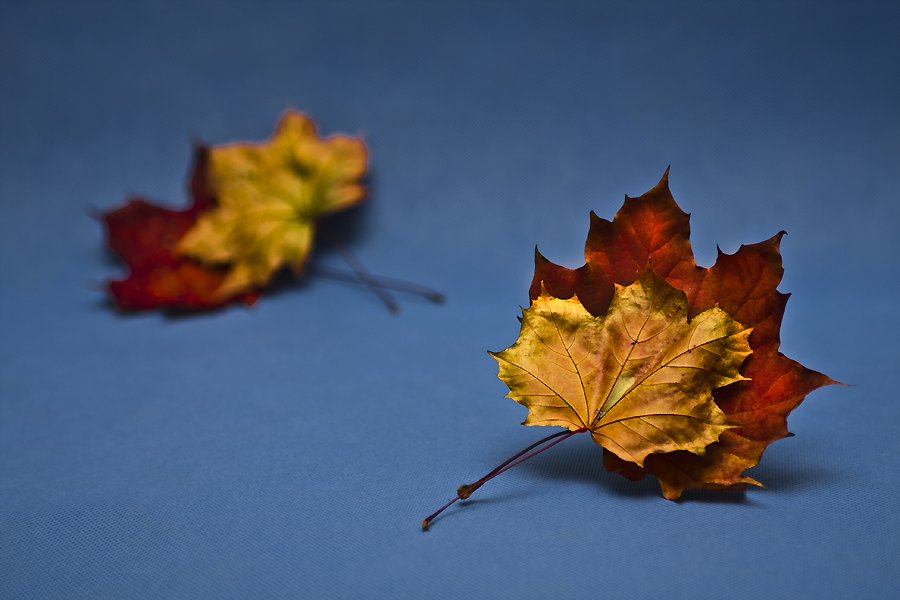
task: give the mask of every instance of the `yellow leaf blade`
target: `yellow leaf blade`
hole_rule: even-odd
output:
[[[626,460],[641,465],[648,454],[683,450],[699,453],[732,426],[713,400],[711,390],[744,379],[737,371],[750,350],[747,341],[750,333],[717,306],[687,321],[687,296],[648,270],[632,286],[618,286],[607,314],[594,318],[576,298],[556,299],[544,291],[523,314],[520,337],[512,347],[493,355],[499,361],[499,376],[511,388],[508,396],[530,409],[525,425],[559,425],[573,430],[587,426],[596,442]]]
[[[277,269],[288,265],[298,274],[304,270],[315,233],[315,222],[318,217],[347,208],[361,201],[367,192],[360,182],[366,171],[367,152],[362,140],[343,136],[321,139],[317,135],[312,121],[302,113],[287,111],[283,116],[272,138],[265,143],[239,143],[210,148],[210,181],[219,206],[202,214],[195,225],[181,240],[178,247],[180,252],[206,264],[228,264],[233,267],[217,293],[223,295],[265,285]]]

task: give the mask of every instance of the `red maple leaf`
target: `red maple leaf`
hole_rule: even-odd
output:
[[[224,299],[214,294],[228,274],[228,267],[208,267],[176,253],[175,245],[194,225],[200,213],[217,205],[208,183],[208,150],[199,146],[195,150],[194,165],[190,186],[192,203],[187,209],[180,211],[168,209],[139,198],[130,199],[124,206],[102,213],[101,217],[107,228],[107,244],[125,263],[130,271],[128,277],[122,280],[107,280],[108,288],[118,308],[131,311],[161,308],[188,310],[217,308],[239,300],[249,306],[257,300],[259,291],[240,293]]]
[[[489,353],[498,360],[499,376],[509,388],[508,397],[530,409],[524,425],[565,427],[522,450],[477,481],[458,487],[456,496],[421,523],[426,531],[434,519],[458,500],[465,499],[491,479],[572,436],[588,432],[603,449],[605,467],[637,481],[649,472],[658,477],[665,497],[674,501],[687,489],[744,489],[747,483],[759,484],[743,472],[757,464],[769,443],[789,435],[785,420],[811,390],[837,382],[780,354],[780,326],[789,295],[777,291],[783,272],[779,247],[784,231],[758,244],[743,246],[731,256],[720,252],[713,268],[697,267],[690,244],[689,216],[678,207],[668,190],[668,169],[659,184],[640,198],[627,198],[612,222],[592,214],[585,250],[586,265],[573,270],[552,263],[537,252],[530,307],[523,310],[519,339],[506,350]]]
[[[576,295],[591,314],[600,316],[608,310],[616,285],[627,286],[652,265],[652,270],[688,296],[689,319],[717,305],[745,327],[754,328],[748,342],[752,351],[739,372],[751,380],[737,382],[714,391],[715,401],[736,427],[723,432],[718,442],[711,444],[703,456],[683,451],[649,455],[643,468],[604,449],[605,467],[636,481],[649,472],[658,477],[665,498],[677,499],[685,489],[744,489],[747,483],[758,483],[742,473],[757,464],[769,443],[790,435],[785,420],[811,390],[837,382],[788,358],[779,352],[781,322],[789,295],[776,290],[784,272],[779,247],[783,231],[768,240],[741,248],[731,256],[720,251],[715,265],[707,269],[696,265],[690,243],[689,216],[677,206],[668,188],[668,169],[659,184],[641,197],[627,199],[611,223],[593,214],[585,248],[586,264],[578,269],[566,269],[547,260],[536,249],[534,278],[529,293],[532,302],[540,296],[542,283],[548,293],[563,300]]]

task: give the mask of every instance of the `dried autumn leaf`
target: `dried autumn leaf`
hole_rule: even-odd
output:
[[[627,199],[611,223],[591,213],[591,224],[585,248],[586,265],[574,270],[555,265],[536,252],[534,279],[529,293],[533,301],[541,295],[541,284],[553,297],[568,298],[576,295],[592,315],[602,315],[610,304],[616,285],[630,285],[649,265],[670,284],[686,293],[689,319],[716,305],[752,331],[748,341],[752,352],[741,368],[741,374],[749,379],[713,391],[715,401],[735,427],[728,430],[702,455],[681,451],[650,455],[643,466],[605,451],[605,467],[636,481],[649,471],[658,477],[665,497],[676,500],[686,488],[741,489],[745,483],[757,483],[742,472],[758,463],[767,445],[789,435],[785,418],[814,389],[837,382],[822,374],[806,368],[780,353],[780,326],[789,295],[777,291],[783,272],[779,247],[784,231],[761,243],[742,247],[732,256],[720,252],[713,268],[697,267],[690,244],[689,216],[678,207],[668,189],[668,169],[659,184],[641,197]]]
[[[510,348],[494,355],[500,364],[500,376],[510,388],[509,396],[530,409],[525,425],[553,425],[567,427],[527,447],[475,482],[458,487],[457,496],[423,521],[423,530],[455,501],[466,498],[490,479],[577,433],[590,431],[595,441],[604,447],[604,466],[637,481],[649,471],[658,477],[665,498],[676,500],[686,488],[743,489],[747,483],[760,484],[742,473],[757,464],[768,444],[789,434],[785,418],[811,390],[837,382],[780,354],[780,326],[788,296],[777,291],[783,271],[778,247],[784,232],[756,245],[742,246],[733,256],[720,253],[716,264],[708,269],[696,266],[690,244],[689,216],[678,207],[668,190],[668,170],[658,185],[640,198],[629,198],[611,223],[591,213],[591,226],[585,249],[586,264],[575,271],[553,264],[536,251],[534,279],[530,290],[531,306],[524,310],[519,340]]]
[[[137,199],[122,208],[101,215],[109,229],[109,245],[122,256],[133,272],[127,280],[110,282],[108,286],[119,307],[129,309],[169,308],[182,309],[216,308],[236,300],[253,303],[276,270],[288,264],[298,275],[306,265],[318,218],[362,201],[366,191],[359,182],[366,170],[366,148],[360,140],[340,135],[320,140],[311,121],[300,113],[287,111],[270,141],[260,144],[239,143],[211,149],[199,148],[197,164],[192,181],[193,205],[185,211],[174,211]],[[435,303],[443,302],[443,293],[403,280],[372,276],[331,230],[322,237],[339,252],[352,271],[320,267],[315,270],[319,276],[365,284],[395,314],[400,308],[390,291],[414,294]]]
[[[299,275],[304,269],[314,239],[316,219],[326,214],[345,209],[362,201],[366,192],[360,181],[366,171],[367,150],[361,140],[344,136],[322,139],[317,136],[313,122],[301,112],[287,111],[282,117],[271,139],[263,143],[240,143],[214,147],[210,151],[209,184],[215,191],[219,206],[200,215],[196,224],[178,243],[178,251],[208,265],[227,265],[231,267],[217,294],[222,297],[267,284],[274,272],[287,264]]]
[[[511,388],[508,396],[530,409],[524,425],[558,425],[574,431],[587,429],[598,444],[625,460],[641,465],[649,454],[680,450],[700,454],[732,425],[713,400],[712,390],[744,379],[737,371],[750,350],[747,340],[750,332],[716,306],[688,321],[686,295],[648,270],[632,286],[617,286],[607,313],[593,317],[577,298],[557,299],[543,291],[523,314],[520,338],[511,348],[492,355],[499,361],[499,377]]]
[[[118,254],[129,268],[128,278],[121,280],[107,280],[107,286],[118,308],[125,310],[146,310],[158,308],[185,309],[206,309],[219,307],[238,300],[250,306],[258,297],[258,291],[250,290],[223,297],[216,293],[227,276],[227,267],[207,267],[176,253],[175,245],[196,222],[198,214],[214,205],[214,201],[204,184],[207,161],[206,149],[197,148],[191,184],[192,204],[186,210],[178,211],[165,208],[140,199],[132,199],[125,206],[100,214],[107,228],[107,242],[110,248]]]
[[[713,391],[745,381],[739,369],[751,351],[748,340],[752,332],[716,305],[689,319],[687,296],[647,268],[631,286],[615,285],[605,313],[596,316],[587,311],[577,296],[564,299],[553,297],[543,287],[528,309],[523,309],[519,338],[513,346],[499,353],[490,353],[499,363],[499,376],[510,389],[508,396],[530,409],[525,425],[563,426],[569,431],[557,432],[529,446],[472,484],[458,486],[457,496],[422,522],[425,531],[433,519],[456,501],[467,497],[492,478],[573,435],[586,432],[613,457],[639,470],[655,456],[676,454],[701,455],[733,426],[714,400]]]

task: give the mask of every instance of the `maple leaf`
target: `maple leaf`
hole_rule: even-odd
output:
[[[689,319],[716,305],[743,325],[753,329],[748,341],[752,352],[739,371],[747,379],[713,391],[714,400],[735,427],[723,432],[718,441],[710,445],[703,455],[681,451],[649,455],[643,466],[610,452],[603,452],[606,467],[636,481],[649,472],[658,477],[665,498],[677,499],[686,488],[742,489],[746,483],[759,484],[742,473],[757,464],[768,444],[789,435],[786,418],[813,389],[837,382],[780,354],[780,326],[789,295],[776,291],[784,272],[779,247],[784,231],[759,244],[743,246],[732,256],[719,252],[715,265],[710,268],[697,267],[690,244],[689,216],[678,207],[668,189],[668,169],[659,184],[642,196],[627,199],[611,223],[591,213],[591,224],[585,248],[586,265],[574,270],[555,265],[536,252],[534,278],[530,290],[531,300],[536,300],[544,290],[558,298],[578,297],[591,315],[605,314],[617,285],[630,285],[649,265],[670,284],[686,293]]]
[[[179,211],[158,206],[139,198],[131,199],[122,207],[99,214],[107,229],[107,245],[118,254],[129,268],[128,277],[122,280],[107,280],[107,286],[118,308],[125,310],[145,310],[159,308],[188,309],[203,309],[216,308],[238,300],[250,306],[260,296],[257,290],[246,290],[225,297],[217,293],[227,275],[227,267],[207,267],[180,255],[175,250],[176,244],[195,223],[199,214],[214,205],[215,201],[205,183],[209,157],[205,148],[196,148],[191,185],[192,204],[186,209]]]
[[[219,205],[200,215],[196,224],[177,244],[178,251],[207,265],[230,265],[229,272],[216,293],[220,298],[267,284],[274,272],[287,264],[298,275],[304,270],[312,245],[317,217],[353,206],[364,199],[366,192],[360,181],[366,171],[367,151],[361,139],[338,135],[323,140],[317,136],[313,122],[301,112],[287,111],[282,117],[271,140],[261,143],[238,143],[210,148],[209,186],[214,190]]]
[[[287,111],[282,117],[270,141],[258,144],[240,143],[211,148],[198,148],[191,188],[194,201],[188,209],[176,212],[135,197],[122,207],[99,215],[107,225],[109,246],[120,255],[132,271],[126,280],[108,282],[108,288],[120,308],[134,310],[155,308],[196,309],[216,308],[237,300],[251,305],[276,271],[287,264],[298,275],[304,270],[315,234],[317,221],[321,216],[350,207],[364,199],[366,193],[360,181],[366,170],[366,150],[361,140],[340,135],[320,140],[310,119],[299,112]],[[364,284],[395,314],[400,308],[389,290],[413,294],[438,304],[444,301],[443,293],[409,282],[370,274],[332,231],[325,229],[322,237],[338,251],[352,272],[318,266],[316,275]]]
[[[499,361],[499,377],[510,387],[508,396],[530,409],[524,425],[561,426],[569,430],[551,435],[520,452],[476,482],[458,487],[456,497],[422,522],[426,531],[433,519],[457,500],[466,498],[490,479],[573,435],[589,431],[595,442],[627,465],[641,470],[651,457],[661,453],[701,455],[733,426],[714,399],[713,391],[745,380],[739,369],[751,351],[748,340],[752,332],[716,305],[689,320],[687,295],[665,281],[649,267],[630,286],[615,285],[605,313],[593,316],[575,295],[560,300],[543,289],[521,316],[520,338],[507,350],[489,353]]]
[[[688,321],[687,296],[648,270],[632,286],[617,286],[607,313],[593,317],[575,296],[569,299],[557,299],[543,291],[523,314],[520,337],[512,347],[492,355],[499,361],[499,377],[510,387],[509,397],[530,408],[525,425],[559,425],[572,430],[589,431],[597,443],[624,459],[642,466],[648,454],[681,450],[700,454],[731,425],[713,399],[712,390],[745,379],[737,371],[750,351],[747,341],[750,332],[716,306]]]
[[[586,265],[574,270],[555,265],[535,251],[535,274],[529,293],[532,304],[522,312],[520,338],[510,349],[492,354],[499,362],[499,377],[508,385],[510,397],[530,409],[525,425],[553,425],[567,428],[529,446],[477,481],[457,488],[457,496],[422,522],[423,529],[455,501],[466,498],[492,478],[573,435],[587,431],[602,448],[605,467],[636,481],[650,472],[659,479],[664,497],[675,500],[687,489],[744,489],[748,483],[761,485],[742,473],[758,463],[767,445],[789,434],[785,418],[813,389],[838,382],[783,356],[779,351],[781,321],[789,295],[777,291],[783,272],[779,247],[784,231],[761,243],[742,247],[733,256],[720,252],[713,268],[696,266],[690,244],[689,216],[678,207],[668,190],[668,169],[659,184],[641,197],[627,199],[611,223],[593,214],[585,249]]]

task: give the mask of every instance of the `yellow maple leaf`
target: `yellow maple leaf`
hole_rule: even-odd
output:
[[[201,214],[196,224],[179,242],[178,251],[203,263],[212,265],[227,264],[232,267],[216,294],[222,297],[264,286],[278,269],[288,265],[297,275],[303,271],[312,246],[317,218],[353,206],[364,199],[366,191],[359,181],[366,172],[367,152],[361,139],[338,135],[325,139],[318,137],[312,120],[297,111],[287,111],[281,118],[271,139],[262,143],[239,143],[210,148],[210,182],[218,202],[217,207]]]
[[[576,296],[560,300],[543,291],[523,314],[520,337],[512,347],[493,355],[499,362],[499,377],[510,387],[508,396],[530,409],[525,425],[557,425],[573,431],[590,431],[595,442],[622,458],[641,466],[649,454],[684,450],[700,454],[732,425],[713,399],[712,390],[746,378],[737,372],[742,362],[751,352],[748,341],[750,332],[716,306],[689,320],[686,295],[649,270],[627,287],[617,286],[608,312],[596,318],[586,310]]]

